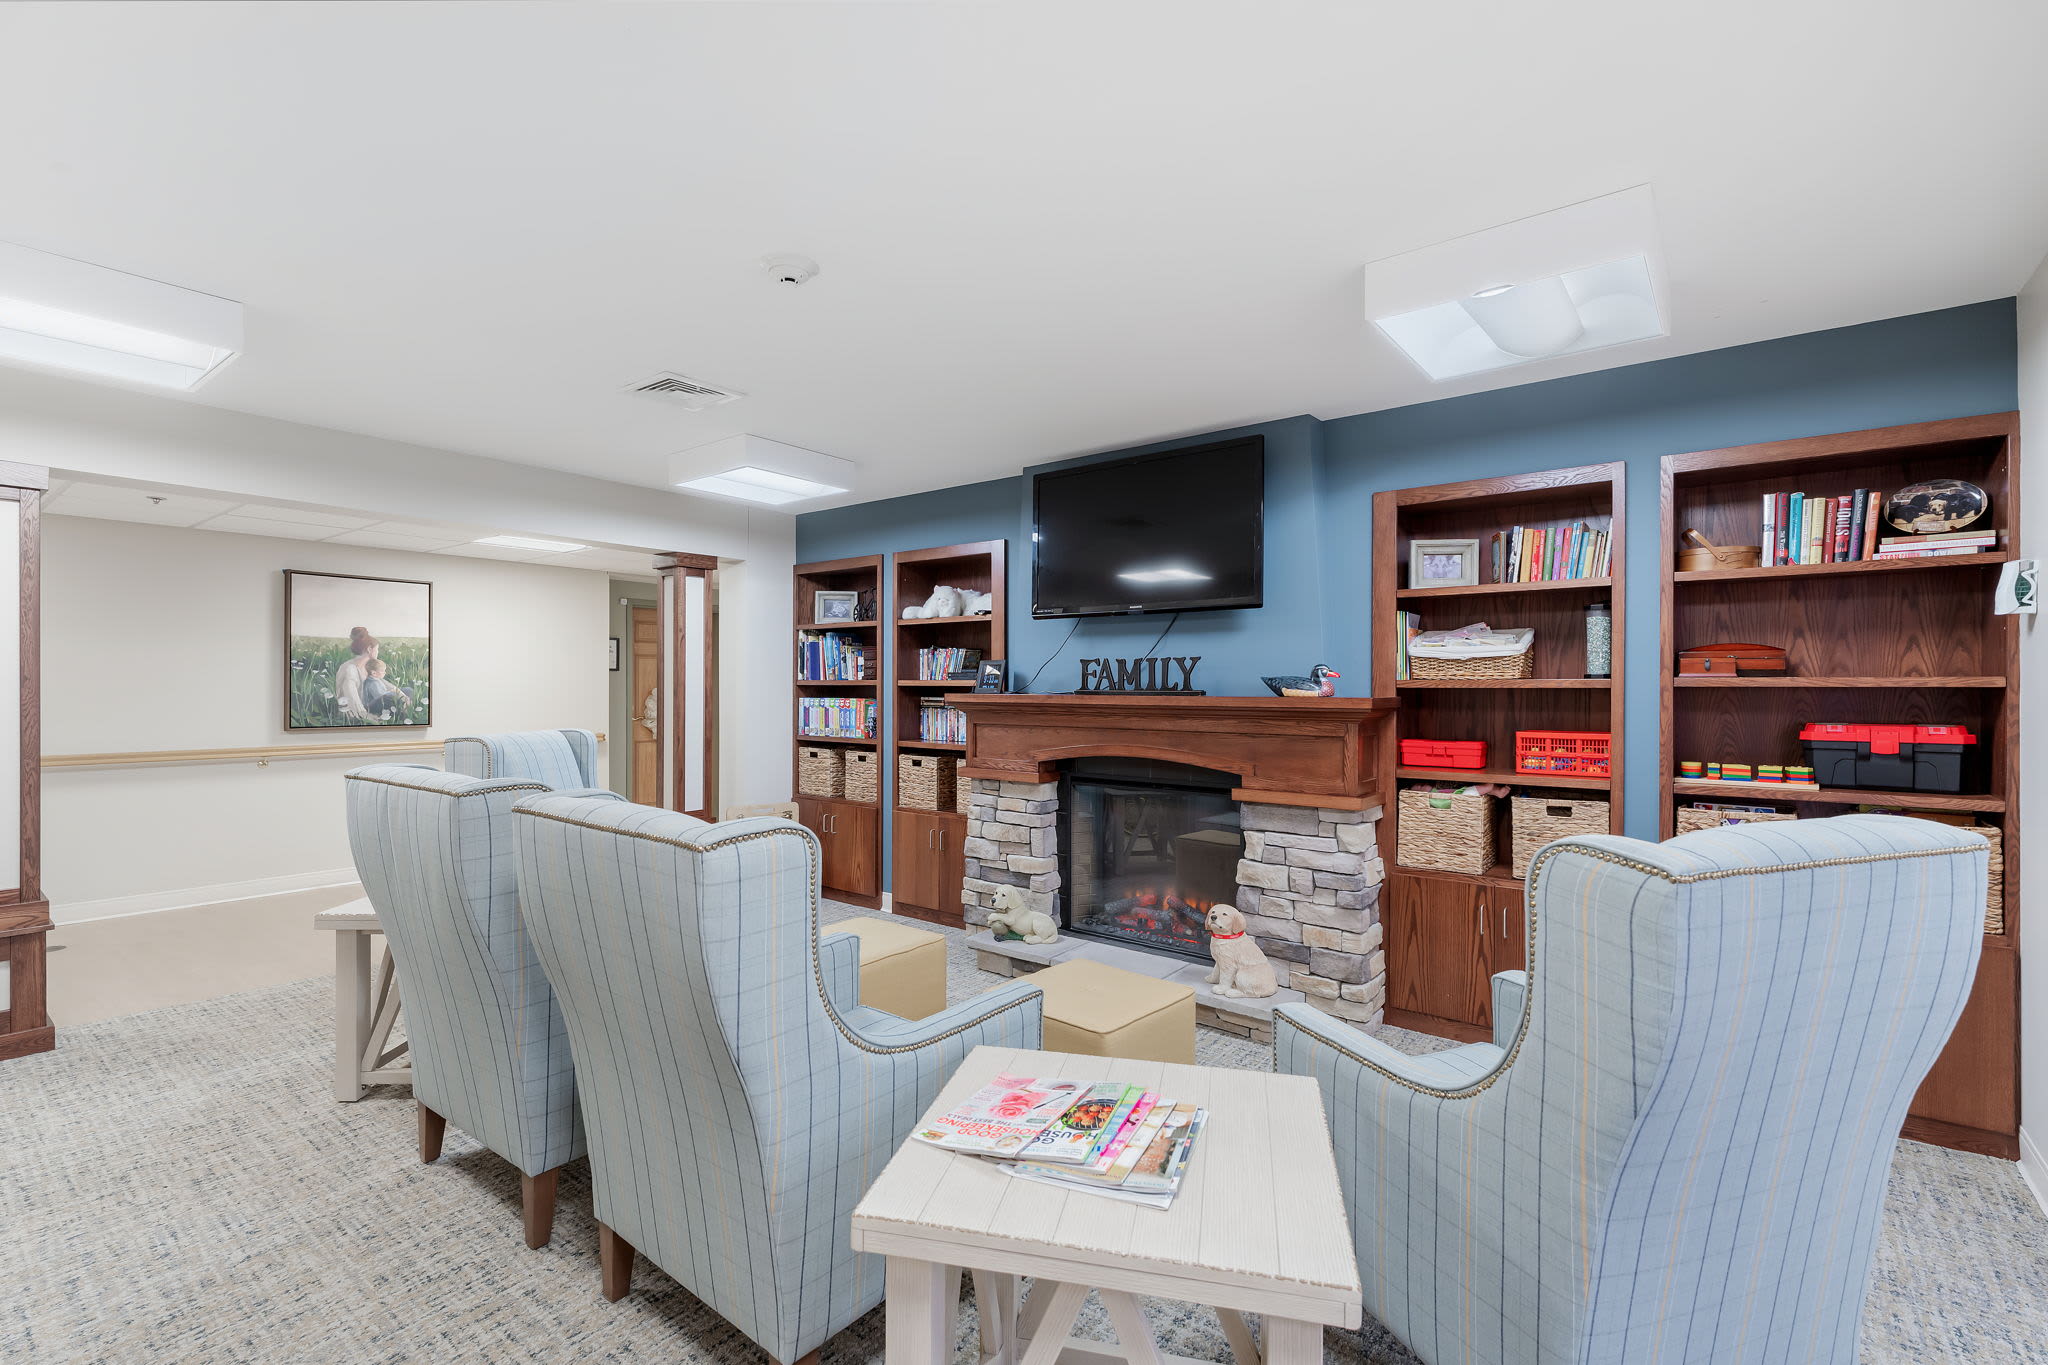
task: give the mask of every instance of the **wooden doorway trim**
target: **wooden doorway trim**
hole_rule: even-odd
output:
[[[713,819],[717,803],[716,782],[717,650],[714,593],[717,557],[676,551],[656,557],[655,566],[660,579],[661,702],[666,731],[661,749],[663,806],[705,819]]]
[[[626,739],[629,768],[629,798],[640,805],[661,805],[662,785],[661,745],[663,729],[661,710],[661,662],[660,607],[634,604],[628,607],[628,656],[623,665],[628,669],[629,723]]]
[[[19,864],[0,869],[0,891],[0,960],[9,964],[8,1008],[0,1009],[0,1060],[49,1050],[55,1047],[55,1034],[48,1018],[45,983],[47,934],[52,925],[40,881],[40,595],[39,584],[40,500],[49,483],[47,469],[0,461],[0,500],[17,504],[18,548],[18,593],[15,606],[18,637],[18,738]]]

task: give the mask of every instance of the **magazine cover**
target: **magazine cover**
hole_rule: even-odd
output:
[[[984,1154],[1016,1155],[1073,1104],[1083,1089],[1080,1081],[1000,1075],[963,1102],[914,1134],[921,1140],[951,1150]]]
[[[1170,1194],[1175,1191],[1185,1170],[1195,1142],[1207,1118],[1206,1110],[1179,1104],[1168,1118],[1167,1125],[1124,1183],[1124,1188],[1134,1191],[1163,1191]]]
[[[1098,1174],[1110,1172],[1121,1155],[1143,1129],[1148,1116],[1159,1100],[1156,1092],[1146,1090],[1132,1107],[1117,1132],[1089,1164],[1088,1169]]]
[[[1126,1092],[1140,1089],[1115,1082],[1095,1084],[1017,1155],[1031,1161],[1058,1164],[1082,1165],[1087,1163],[1104,1134],[1114,1120],[1119,1120],[1119,1110]]]

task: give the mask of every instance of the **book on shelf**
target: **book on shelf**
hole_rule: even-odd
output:
[[[971,672],[978,668],[982,655],[982,650],[950,647],[930,647],[918,649],[916,664],[918,680],[935,681],[947,681],[955,672]]]
[[[1410,644],[1421,628],[1420,613],[1402,611],[1396,613],[1396,681],[1405,681],[1411,678],[1412,667]]]
[[[1576,526],[1537,528],[1517,526],[1492,535],[1487,544],[1493,583],[1557,582],[1608,576],[1610,565],[1610,529],[1595,529],[1583,521]]]
[[[919,707],[919,740],[936,743],[965,744],[967,735],[966,713],[939,698],[928,698],[921,701]]]
[[[801,697],[797,701],[799,737],[872,740],[876,737],[879,705],[874,698],[840,697]]]
[[[967,1099],[913,1134],[917,1139],[945,1149],[983,1155],[1019,1154],[1064,1114],[1086,1093],[1083,1082],[1053,1078],[1037,1078],[1004,1074],[996,1076]]]
[[[1974,552],[1995,547],[1998,538],[1994,530],[1969,530],[1929,535],[1893,535],[1881,516],[1886,494],[1879,490],[1856,489],[1844,494],[1825,496],[1795,492],[1763,494],[1760,524],[1763,567],[1834,563]]]
[[[802,631],[798,633],[799,649],[799,681],[866,681],[873,676],[870,670],[871,651],[867,646],[844,635],[828,631]]]

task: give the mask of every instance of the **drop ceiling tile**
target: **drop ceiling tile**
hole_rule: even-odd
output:
[[[534,562],[554,557],[540,552],[497,546],[489,546],[470,543],[451,546],[438,552],[457,556],[487,558],[519,562]]]
[[[328,537],[328,543],[426,553],[445,548],[454,543],[446,537],[428,539],[412,536],[386,534],[373,529],[347,531]]]
[[[446,525],[392,521],[378,521],[363,529],[378,533],[429,540],[439,544],[452,544],[466,542],[475,538],[475,533]]]
[[[59,494],[45,501],[42,510],[51,514],[122,520],[161,525],[188,526],[224,512],[234,505],[229,501],[174,494],[153,494],[137,489],[74,482]]]
[[[324,540],[336,534],[336,528],[329,526],[258,518],[232,513],[213,517],[195,528],[206,530],[305,540]]]
[[[361,529],[372,525],[376,519],[344,514],[257,503],[248,503],[237,506],[234,510],[237,516],[250,519],[300,524],[338,529]]]

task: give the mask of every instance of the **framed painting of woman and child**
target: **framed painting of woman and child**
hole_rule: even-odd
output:
[[[427,727],[431,722],[431,582],[285,570],[285,709],[287,730],[382,727]]]

